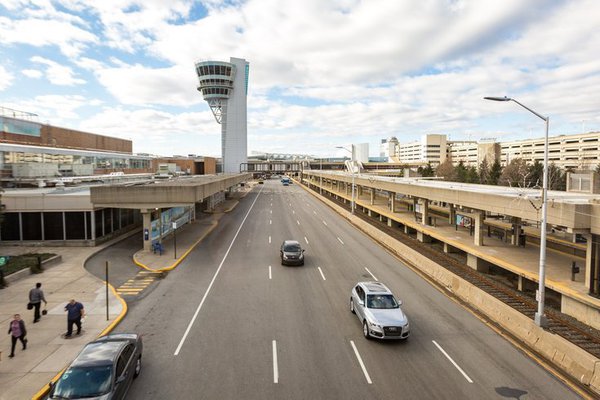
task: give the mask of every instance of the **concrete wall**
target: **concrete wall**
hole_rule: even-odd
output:
[[[49,177],[55,177],[59,176],[58,171],[58,164],[42,163],[16,163],[12,165],[12,176],[16,178],[26,178]]]

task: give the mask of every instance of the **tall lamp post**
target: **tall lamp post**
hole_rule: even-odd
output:
[[[540,114],[512,98],[505,97],[484,97],[485,100],[500,101],[512,101],[524,108],[541,119],[545,122],[545,135],[543,173],[542,204],[542,212],[540,240],[539,273],[539,286],[537,294],[538,308],[534,318],[536,325],[543,327],[547,326],[547,319],[544,313],[545,291],[545,272],[546,256],[547,212],[548,167],[548,143],[549,121],[549,117]]]
[[[351,150],[343,146],[336,146],[336,148],[344,149],[345,150],[351,153],[352,177],[352,193],[351,210],[351,214],[355,214],[355,175],[354,154],[354,144],[352,144]]]

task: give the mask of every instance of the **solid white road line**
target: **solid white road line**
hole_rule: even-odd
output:
[[[338,237],[337,236],[338,241],[343,245],[344,245],[344,242]]]
[[[318,269],[321,275],[323,280],[325,281],[326,279],[321,268],[322,267],[318,267]]]
[[[270,235],[268,239],[270,245],[271,242],[271,237]]]
[[[370,377],[368,373],[360,355],[353,341],[351,339],[350,342],[352,346],[359,363],[364,374],[368,384],[372,384],[371,378]]]
[[[323,224],[326,226],[328,226],[326,222],[327,221],[322,220]]]
[[[446,352],[435,340],[431,340],[434,344],[445,356],[465,378],[469,383],[474,383],[471,379],[460,367]]]
[[[276,340],[272,340],[273,356],[273,375],[274,383],[278,383],[279,377],[278,369],[277,348]]]
[[[174,353],[174,357],[178,355],[199,313],[214,283],[229,253],[234,243],[246,220],[253,208],[262,191],[262,187],[261,189],[251,205],[247,213],[242,221],[229,246],[210,283],[189,324]]]
[[[365,267],[365,270],[372,276],[374,280],[378,281],[378,280],[369,269]]]
[[[304,238],[307,245],[309,242],[306,236]]]
[[[272,268],[270,264],[269,266],[269,278],[271,281],[272,277]]]

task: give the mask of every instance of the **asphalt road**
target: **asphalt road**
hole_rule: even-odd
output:
[[[128,398],[139,399],[435,399],[575,399],[579,396],[467,311],[433,287],[297,185],[285,187],[275,180],[267,180],[264,185],[258,185],[180,265],[164,279],[157,282],[141,301],[136,302],[116,331],[134,331],[144,334],[143,372],[131,387]],[[403,307],[411,322],[411,336],[406,342],[385,342],[363,339],[361,323],[349,310],[350,290],[357,281],[376,279],[387,284],[404,303]],[[306,266],[286,267],[280,265],[279,246],[283,239],[298,239],[306,248]]]

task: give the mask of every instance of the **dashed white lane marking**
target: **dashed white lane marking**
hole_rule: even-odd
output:
[[[271,225],[272,224],[272,220],[269,220],[269,224]]]
[[[292,210],[292,213],[295,214],[295,212],[296,211]]]
[[[271,281],[272,277],[272,268],[270,264],[269,266],[269,278]]]
[[[316,215],[317,214],[316,211],[312,211],[314,212],[312,213]]]
[[[462,369],[447,353],[435,340],[432,340],[433,343],[445,356],[455,367],[465,378],[469,383],[474,383],[471,379]]]
[[[309,242],[306,236],[304,238],[307,245]]]
[[[270,235],[268,239],[270,245],[271,242],[271,237]]]
[[[365,270],[372,276],[374,280],[378,281],[378,280],[374,275],[369,269],[365,267]]]
[[[326,222],[327,221],[322,220],[323,224],[326,226],[328,226]]]
[[[279,377],[278,367],[277,350],[277,345],[276,340],[272,340],[273,358],[273,375],[274,383],[278,383]]]
[[[296,221],[299,226],[300,224],[299,220],[298,219],[297,221]]]
[[[338,241],[343,245],[344,245],[344,242],[338,237],[337,236]]]
[[[372,384],[371,378],[370,377],[368,373],[360,355],[353,341],[351,340],[350,342],[353,349],[355,353],[357,359],[360,365],[368,384]]]
[[[321,275],[323,280],[325,281],[326,279],[321,268],[322,267],[318,267],[318,269]]]
[[[270,211],[271,215],[273,211],[271,209]]]

